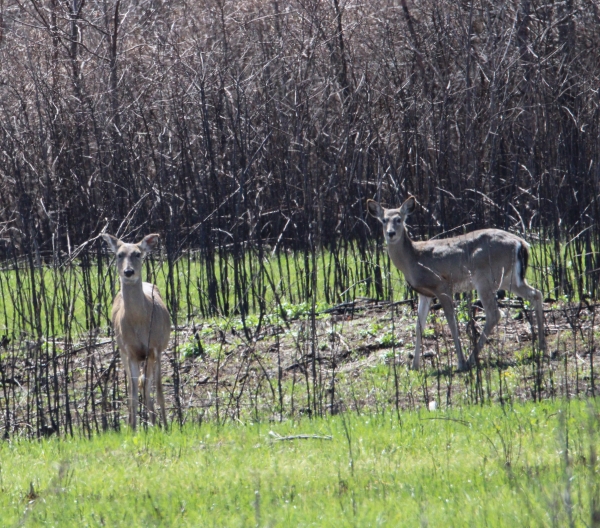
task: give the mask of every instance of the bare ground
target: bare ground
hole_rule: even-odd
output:
[[[532,316],[518,301],[504,300],[502,306],[503,317],[474,369],[466,373],[457,373],[454,346],[442,310],[432,309],[424,341],[423,369],[418,373],[408,369],[414,348],[416,314],[412,301],[393,303],[361,299],[313,315],[305,313],[293,319],[271,318],[271,322],[254,317],[244,326],[239,317],[195,322],[177,329],[163,358],[163,373],[169,418],[174,421],[235,420],[275,420],[302,415],[317,415],[348,410],[379,413],[398,412],[432,404],[438,407],[564,397],[582,397],[596,395],[599,380],[596,365],[600,333],[595,325],[599,307],[588,304],[545,304],[547,351],[542,355],[532,341]],[[90,431],[119,427],[125,417],[125,382],[118,354],[109,335],[91,335],[85,343],[4,343],[0,376],[0,413],[5,437],[15,433],[39,434],[65,433],[79,426]],[[485,315],[472,306],[473,319],[469,321],[466,308],[462,310],[461,339],[466,352]]]
[[[181,361],[182,389],[190,406],[208,409],[214,406],[218,394],[223,404],[221,410],[225,416],[239,419],[252,408],[257,415],[264,411],[272,417],[301,413],[336,412],[344,408],[381,410],[382,405],[402,409],[423,405],[434,399],[439,405],[579,396],[595,394],[599,376],[594,366],[599,334],[594,332],[597,307],[592,305],[546,306],[547,352],[542,355],[532,343],[532,315],[515,300],[502,303],[503,318],[480,358],[478,367],[467,373],[457,373],[454,346],[445,319],[439,310],[432,310],[424,343],[424,368],[419,374],[408,370],[414,349],[416,313],[411,302],[391,303],[358,300],[353,303],[342,305],[316,317],[304,316],[287,323],[263,326],[256,334],[247,335],[233,324],[229,329],[200,327],[182,329],[178,339],[185,344],[200,339],[204,353]],[[460,327],[464,350],[471,351],[472,325],[465,322]],[[479,329],[483,312],[474,310],[475,335]]]

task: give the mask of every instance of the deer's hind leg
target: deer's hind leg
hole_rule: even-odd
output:
[[[478,296],[482,303],[485,314],[485,323],[483,331],[478,340],[476,346],[469,358],[469,364],[473,365],[487,340],[500,320],[501,314],[498,306],[496,294],[497,289],[494,284],[486,283],[483,285],[477,285]]]
[[[538,329],[538,338],[539,348],[545,353],[546,345],[544,328],[543,300],[541,291],[537,290],[526,283],[519,285],[511,285],[510,290],[517,295],[531,302],[535,310]]]
[[[454,308],[453,295],[444,293],[439,296],[439,300],[442,307],[451,331],[456,350],[458,362],[458,371],[466,371],[469,367],[469,362],[466,362],[462,351],[462,347],[460,342],[458,324]]]
[[[167,427],[166,411],[164,395],[163,391],[162,380],[161,366],[160,355],[156,362],[155,370],[156,390],[158,403],[160,407],[162,420],[165,430]]]

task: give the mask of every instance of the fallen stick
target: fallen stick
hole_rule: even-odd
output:
[[[277,441],[282,441],[300,439],[311,439],[328,440],[332,440],[332,435],[324,436],[304,434],[286,436],[284,437],[273,431],[270,431],[269,434],[272,437]]]

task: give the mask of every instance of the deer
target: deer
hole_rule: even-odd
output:
[[[389,256],[394,266],[402,272],[407,282],[418,294],[418,308],[415,351],[412,366],[415,371],[420,368],[422,337],[431,303],[435,297],[439,300],[450,328],[456,350],[459,371],[466,371],[475,365],[479,354],[501,317],[497,301],[497,290],[507,290],[529,301],[535,309],[540,350],[546,351],[542,293],[528,284],[525,278],[529,256],[529,244],[520,237],[503,230],[488,228],[449,238],[424,241],[413,241],[407,233],[406,219],[416,209],[416,198],[410,195],[399,209],[386,209],[374,200],[367,200],[367,211],[381,222]],[[455,294],[474,290],[478,292],[485,314],[485,325],[467,361],[463,355],[453,300]]]
[[[161,372],[161,354],[168,346],[171,328],[170,316],[157,287],[153,284],[142,281],[141,273],[144,256],[157,246],[160,236],[156,234],[147,235],[139,243],[126,243],[114,236],[104,233],[102,236],[116,256],[116,265],[120,281],[121,289],[114,298],[111,317],[114,333],[128,381],[128,395],[129,423],[132,429],[136,429],[138,403],[138,387],[142,394],[142,400],[148,410],[152,424],[155,425],[156,415],[150,393],[152,383],[155,382],[157,399],[160,407],[163,426],[167,427],[166,414]]]

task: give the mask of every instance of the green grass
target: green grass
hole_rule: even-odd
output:
[[[236,263],[230,254],[216,256],[212,266],[217,287],[218,315],[238,313],[242,296],[246,298],[248,313],[259,313],[261,302],[268,313],[285,312],[290,318],[312,309],[313,300],[321,308],[360,297],[376,295],[373,283],[376,256],[374,250],[363,257],[355,246],[338,247],[337,252],[324,250],[306,259],[303,254],[279,252],[274,255],[267,253],[261,264],[254,251],[246,251],[241,261]],[[16,335],[21,333],[51,337],[84,335],[88,330],[108,327],[112,299],[119,287],[112,259],[103,261],[101,266],[95,261],[84,267],[79,261],[63,267],[6,268],[0,272],[0,332]],[[197,318],[209,305],[209,286],[207,262],[197,252],[183,255],[173,263],[171,281],[167,262],[148,260],[144,273],[145,279],[157,284],[171,311],[180,323]],[[564,273],[571,285],[577,284],[576,271],[585,269],[584,256],[573,254],[572,248],[563,248],[557,258],[549,245],[533,244],[527,277],[530,283],[555,297],[568,301],[577,299],[577,291],[567,298],[561,284],[555,284],[552,272],[554,259],[558,258],[565,268]],[[386,255],[381,260],[384,289],[397,300],[410,294],[402,275],[390,265]],[[316,266],[316,286],[312,294],[312,265]],[[234,288],[236,269],[244,291]]]
[[[360,416],[353,414],[298,422],[191,426],[166,432],[159,430],[102,434],[89,440],[80,438],[6,442],[0,445],[0,526],[351,526],[559,526],[591,524],[592,506],[599,507],[599,467],[594,450],[598,444],[598,405],[592,402],[565,401],[504,407],[473,407],[445,411],[404,413],[399,420],[393,415]],[[303,434],[331,436],[333,440],[303,439],[276,441],[270,431],[282,436]]]
[[[80,335],[91,329],[108,327],[112,300],[119,287],[113,259],[103,261],[101,268],[96,262],[83,268],[78,261],[63,267],[7,267],[0,271],[0,332],[15,335],[21,333],[49,336]],[[253,251],[248,251],[237,265],[231,255],[216,257],[213,265],[217,291],[219,315],[238,313],[242,293],[247,298],[249,314],[259,313],[259,302],[264,303],[269,313],[283,312],[288,317],[293,318],[312,309],[312,297],[305,293],[312,288],[312,278],[307,276],[303,253],[281,253],[266,256],[261,265]],[[144,268],[143,279],[156,284],[174,316],[181,322],[200,317],[201,306],[206,308],[209,303],[209,287],[207,262],[197,254],[186,254],[173,263],[172,280],[169,280],[168,263],[149,259]],[[309,258],[308,266],[316,265],[315,303],[318,309],[361,296],[374,295],[370,281],[364,279],[373,263],[362,261],[357,251],[352,248],[344,254],[321,251],[313,263]],[[234,276],[236,267],[239,275],[244,277],[245,290],[241,293],[234,288]]]

